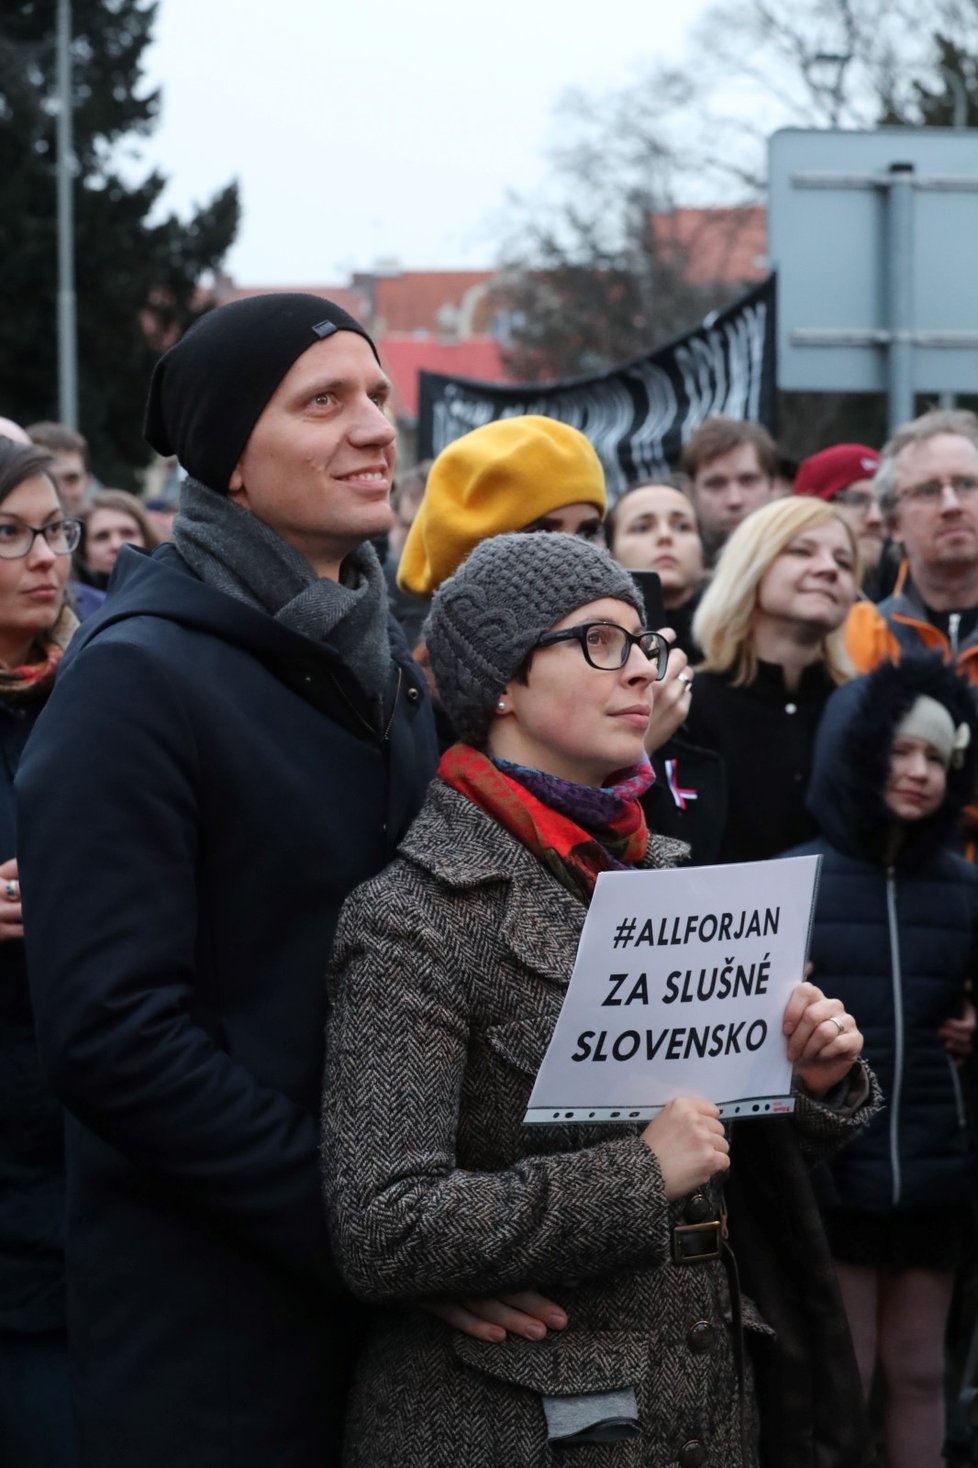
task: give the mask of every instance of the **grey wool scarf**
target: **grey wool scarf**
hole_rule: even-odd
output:
[[[392,662],[387,622],[387,590],[379,558],[369,541],[343,559],[340,582],[318,576],[308,561],[257,516],[190,477],[181,486],[180,509],[173,526],[173,540],[181,556],[205,584],[267,614],[294,631],[335,649],[367,695],[382,702],[388,686]]]

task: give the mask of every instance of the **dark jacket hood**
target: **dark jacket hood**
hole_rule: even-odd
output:
[[[897,726],[921,694],[934,698],[948,709],[956,725],[966,722],[972,736],[961,767],[948,769],[945,799],[935,815],[907,825],[894,859],[897,865],[910,869],[917,867],[939,846],[948,842],[964,806],[973,798],[978,760],[978,715],[965,681],[936,656],[905,657],[899,664],[885,663],[871,673],[843,685],[829,698],[819,728],[806,804],[826,838],[838,850],[856,858],[878,862],[886,861],[893,846],[894,818],[885,805],[883,792],[889,771],[890,750]]]
[[[66,656],[66,662],[108,627],[133,617],[149,615],[162,618],[211,634],[260,654],[261,649],[279,650],[305,639],[276,623],[273,618],[205,585],[190,569],[173,546],[167,543],[150,555],[132,546],[121,548],[111,580],[111,598],[77,630]]]
[[[156,617],[217,637],[259,659],[306,698],[310,683],[322,684],[324,671],[339,698],[334,700],[336,717],[360,734],[366,729],[378,734],[377,711],[337,649],[326,643],[318,643],[276,621],[273,617],[212,588],[199,579],[171,544],[165,544],[150,554],[129,545],[121,548],[110,582],[110,595],[104,605],[82,623],[72,638],[61,667],[67,667],[94,639],[113,626],[133,618]],[[422,676],[411,658],[402,633],[393,619],[389,618],[392,657],[407,685],[417,689],[416,700],[424,699]]]

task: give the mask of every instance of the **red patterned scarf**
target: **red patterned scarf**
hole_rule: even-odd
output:
[[[639,862],[647,852],[648,828],[638,797],[653,781],[651,765],[638,765],[621,784],[599,792],[532,771],[534,786],[547,792],[547,800],[539,798],[527,785],[471,746],[457,743],[444,753],[437,772],[442,781],[471,800],[538,857],[562,885],[588,904],[599,872],[624,869]],[[572,817],[570,810],[590,809],[601,796],[603,821],[589,830]]]
[[[65,604],[53,628],[38,639],[36,646],[37,659],[13,668],[0,667],[0,696],[6,700],[32,700],[48,692],[53,685],[57,669],[71,636],[79,624],[74,612]]]

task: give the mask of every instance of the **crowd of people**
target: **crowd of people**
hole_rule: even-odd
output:
[[[155,366],[145,436],[186,473],[173,526],[162,526],[138,497],[92,483],[84,440],[57,424],[0,422],[0,1459],[15,1468],[503,1467],[577,1462],[597,1468],[936,1468],[943,1461],[947,1317],[975,1254],[971,987],[978,953],[978,709],[978,418],[961,410],[929,410],[882,445],[823,445],[791,475],[763,426],[712,416],[691,433],[677,467],[608,501],[602,465],[584,434],[551,418],[520,416],[480,426],[397,480],[387,377],[365,328],[323,297],[260,294],[207,313]],[[799,974],[782,1019],[795,1103],[792,1115],[730,1122],[703,1095],[678,1096],[645,1125],[524,1127],[522,1118],[566,989],[599,873],[820,855],[809,974]]]

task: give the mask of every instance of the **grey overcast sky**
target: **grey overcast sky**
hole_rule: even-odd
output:
[[[147,81],[163,88],[162,120],[142,149],[141,166],[156,165],[171,179],[163,204],[184,213],[236,176],[242,186],[243,220],[227,268],[239,284],[333,283],[384,258],[417,269],[491,265],[499,243],[505,191],[532,192],[546,175],[546,146],[554,140],[553,108],[566,88],[610,89],[633,82],[648,59],[681,59],[688,28],[704,9],[707,0],[489,0],[481,7],[458,0],[372,0],[279,0],[248,6],[237,0],[160,0],[155,42],[145,53]]]

